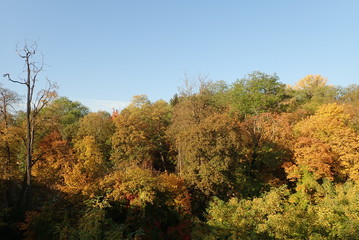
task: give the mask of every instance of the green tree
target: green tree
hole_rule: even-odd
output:
[[[349,181],[343,184],[335,185],[329,181],[319,184],[308,174],[305,181],[300,183],[300,186],[295,193],[291,194],[289,190],[284,187],[275,188],[258,198],[251,199],[241,199],[233,198],[226,202],[215,197],[207,210],[208,214],[207,223],[209,227],[206,235],[208,239],[334,239],[358,239],[359,224],[358,219],[359,215],[358,202],[359,197],[357,184]]]
[[[79,120],[85,116],[89,113],[89,109],[87,107],[76,101],[72,101],[65,97],[60,97],[52,102],[49,106],[46,107],[41,115],[42,120],[43,118],[42,124],[46,125],[46,127],[50,132],[54,130],[58,131],[65,140],[70,141],[76,136],[79,126]]]
[[[279,112],[284,110],[285,106],[284,101],[287,97],[285,89],[285,84],[279,82],[279,77],[276,75],[270,75],[260,72],[254,72],[247,75],[249,76],[235,82],[229,91],[231,98],[231,106],[233,110],[237,112],[243,117],[248,114],[257,114],[265,112]]]

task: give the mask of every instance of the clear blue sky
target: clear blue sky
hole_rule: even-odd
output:
[[[213,80],[224,80],[229,83],[241,78],[247,73],[257,70],[267,73],[277,73],[283,83],[292,84],[308,74],[320,74],[328,78],[330,84],[345,86],[359,83],[359,0],[302,0],[298,1],[282,0],[235,0],[231,1],[193,0],[114,0],[110,1],[70,0],[55,1],[45,0],[5,0],[0,3],[1,12],[0,17],[1,36],[0,41],[0,73],[20,73],[22,65],[15,53],[16,43],[23,43],[25,39],[37,41],[39,48],[45,56],[46,70],[43,75],[59,84],[59,94],[74,100],[81,100],[95,111],[101,108],[108,110],[121,107],[121,102],[130,102],[132,95],[147,94],[151,100],[165,99],[169,100],[183,84],[185,73],[191,78],[202,74]],[[2,86],[25,92],[2,79]]]

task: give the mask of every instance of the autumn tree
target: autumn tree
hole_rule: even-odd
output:
[[[38,84],[39,76],[43,69],[43,62],[40,63],[35,59],[37,51],[37,44],[35,43],[31,44],[25,43],[24,47],[20,50],[17,51],[20,58],[24,60],[25,64],[23,72],[25,76],[21,76],[17,79],[12,78],[7,72],[4,76],[10,81],[25,86],[27,91],[26,98],[26,169],[26,183],[23,188],[23,192],[25,193],[25,204],[26,208],[31,208],[31,194],[32,176],[31,169],[33,165],[33,156],[35,135],[38,122],[37,123],[37,118],[42,109],[56,96],[56,92],[54,90],[55,87],[49,80],[46,88],[38,91],[35,90],[35,86]]]
[[[334,103],[321,106],[314,115],[307,118],[301,121],[294,127],[297,135],[296,141],[294,147],[294,155],[295,161],[294,165],[288,164],[287,169],[290,178],[296,178],[300,177],[300,172],[303,167],[308,169],[318,179],[325,177],[335,180],[341,180],[352,179],[357,181],[359,178],[359,137],[355,130],[350,127],[350,115],[345,113],[345,106]]]
[[[146,238],[153,239],[185,239],[184,236],[188,235],[190,225],[188,220],[191,212],[191,197],[188,191],[184,180],[180,177],[173,174],[155,172],[150,169],[146,169],[135,165],[119,168],[105,176],[99,185],[105,194],[104,198],[109,200],[114,205],[113,209],[108,209],[117,213],[121,213],[124,223],[132,229],[142,229]]]
[[[0,179],[10,179],[18,174],[15,173],[19,171],[17,161],[17,154],[19,150],[16,146],[21,143],[21,133],[20,129],[16,126],[14,113],[15,107],[14,105],[18,103],[19,99],[18,95],[14,92],[4,88],[0,88],[0,144],[0,148],[1,170],[0,170],[2,178]]]
[[[347,87],[343,88],[342,89],[339,101],[347,106],[345,109],[346,113],[350,114],[351,118],[351,122],[350,122],[353,128],[358,132],[359,132],[359,85],[355,84],[352,84]]]
[[[38,117],[41,121],[41,123],[37,129],[37,138],[33,156],[37,160],[33,167],[33,173],[38,183],[53,189],[63,184],[63,179],[62,175],[65,167],[75,159],[73,145],[74,147],[74,139],[79,128],[79,119],[85,116],[89,112],[88,108],[78,102],[74,102],[64,97],[60,97],[51,102],[48,106],[44,107]]]
[[[217,101],[217,96],[221,91],[214,91],[206,85],[202,84],[198,91],[190,94],[180,94],[178,103],[173,107],[173,114],[172,123],[167,133],[172,142],[171,146],[176,155],[176,161],[178,175],[185,179],[187,183],[191,188],[193,196],[193,201],[200,205],[207,201],[209,197],[218,194],[224,196],[233,188],[234,181],[230,178],[240,161],[239,156],[242,142],[240,138],[239,124],[238,119],[232,118],[221,102]]]
[[[38,147],[34,153],[35,158],[38,159],[36,163],[33,167],[33,174],[37,182],[42,184],[50,189],[60,189],[64,184],[63,174],[68,170],[68,166],[75,161],[76,158],[72,147],[67,140],[62,137],[59,131],[54,130],[41,139],[38,144]]]
[[[98,186],[99,182],[107,173],[107,167],[105,158],[101,151],[100,147],[93,136],[86,136],[82,139],[77,141],[74,146],[74,154],[73,159],[62,166],[63,170],[62,175],[64,184],[60,189],[70,194],[77,195],[92,196],[99,191]]]
[[[110,115],[105,112],[98,112],[96,113],[90,113],[79,120],[79,128],[75,138],[73,139],[74,149],[74,159],[66,164],[65,165],[65,170],[62,175],[64,179],[64,185],[63,190],[71,194],[81,194],[89,197],[99,191],[98,186],[99,180],[108,173],[110,165],[109,160],[111,148],[111,138],[114,130],[114,126]]]
[[[308,75],[301,79],[294,85],[292,89],[294,89],[293,96],[296,103],[312,113],[322,104],[334,102],[338,95],[338,90],[336,87],[327,84],[327,79],[320,75]]]
[[[170,123],[171,114],[169,104],[162,100],[152,103],[148,100],[147,96],[142,95],[140,96],[135,96],[131,104],[114,118],[116,129],[112,139],[113,149],[112,158],[114,162],[124,164],[135,164],[147,168],[154,168],[160,170],[171,170],[173,165],[170,158],[169,151],[169,144],[165,135],[166,130]]]
[[[179,174],[193,187],[198,189],[206,195],[223,194],[227,191],[233,188],[233,183],[230,178],[231,175],[238,165],[240,160],[239,155],[241,148],[241,140],[239,136],[239,126],[236,121],[232,119],[225,112],[224,114],[214,113],[200,122],[189,127],[184,131],[178,134],[176,138],[176,143],[178,154],[178,164]]]
[[[56,99],[43,109],[39,116],[41,119],[41,125],[38,129],[38,139],[34,153],[34,156],[37,160],[33,167],[33,172],[37,182],[52,189],[57,189],[64,184],[63,175],[69,165],[73,165],[76,160],[74,145],[74,138],[76,137],[79,127],[79,120],[89,113],[89,109],[80,103],[72,101],[64,97]]]
[[[357,103],[359,100],[359,85],[355,84],[352,84],[347,87],[343,88],[342,93],[340,97],[340,100],[346,103]]]
[[[260,188],[266,185],[274,185],[282,183],[287,178],[281,164],[292,159],[292,153],[291,149],[293,141],[293,134],[292,127],[294,119],[291,113],[283,113],[279,114],[273,113],[261,113],[261,114],[249,116],[240,123],[240,132],[243,145],[242,158],[244,159],[243,164],[244,173],[247,177],[243,179],[241,185],[247,185],[249,195],[258,194]],[[243,182],[246,178],[248,182]]]
[[[108,161],[111,153],[112,143],[112,136],[115,130],[115,127],[110,114],[109,113],[100,111],[95,113],[90,113],[79,120],[79,126],[77,134],[75,140],[75,142],[87,136],[92,136],[95,140],[99,146],[102,153]]]
[[[19,160],[22,148],[21,147],[24,134],[21,127],[17,124],[16,120],[17,116],[14,107],[19,102],[19,98],[17,94],[5,88],[0,87],[0,195],[4,196],[2,205],[11,207],[17,202],[17,197],[12,193],[17,192],[19,182],[22,174],[21,171],[22,164]],[[0,210],[0,215],[6,211]]]

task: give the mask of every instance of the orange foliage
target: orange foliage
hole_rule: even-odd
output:
[[[84,195],[90,196],[94,194],[99,190],[97,186],[100,180],[106,173],[106,165],[104,161],[104,158],[95,140],[92,136],[87,136],[75,143],[76,157],[76,161],[66,164],[65,167],[66,168],[62,175],[64,179],[64,185],[62,188],[63,191],[73,194],[78,194],[80,193]]]
[[[164,173],[159,176],[159,179],[160,185],[164,188],[162,189],[168,193],[168,198],[165,205],[172,206],[177,210],[180,212],[190,213],[191,211],[191,201],[190,203],[191,198],[184,181],[181,177],[177,176],[173,174]]]
[[[38,150],[34,155],[35,163],[33,167],[33,173],[37,180],[39,182],[49,187],[57,187],[54,185],[58,185],[62,184],[63,180],[61,175],[66,167],[70,162],[74,161],[74,156],[73,151],[67,141],[62,139],[61,135],[58,131],[54,131],[49,134],[40,142]]]
[[[355,130],[350,125],[350,116],[345,113],[344,106],[335,103],[321,106],[316,113],[312,116],[299,122],[295,128],[297,135],[296,143],[294,146],[295,160],[295,164],[299,166],[301,165],[308,166],[310,171],[313,172],[316,178],[327,177],[332,179],[336,178],[344,180],[348,178],[359,181],[359,137]],[[287,169],[288,174],[291,171]]]

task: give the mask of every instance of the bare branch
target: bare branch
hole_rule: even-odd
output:
[[[20,84],[26,85],[26,82],[22,82],[15,80],[11,79],[10,74],[8,73],[4,74],[3,73],[3,77],[7,78],[5,77],[7,77],[9,81]]]

